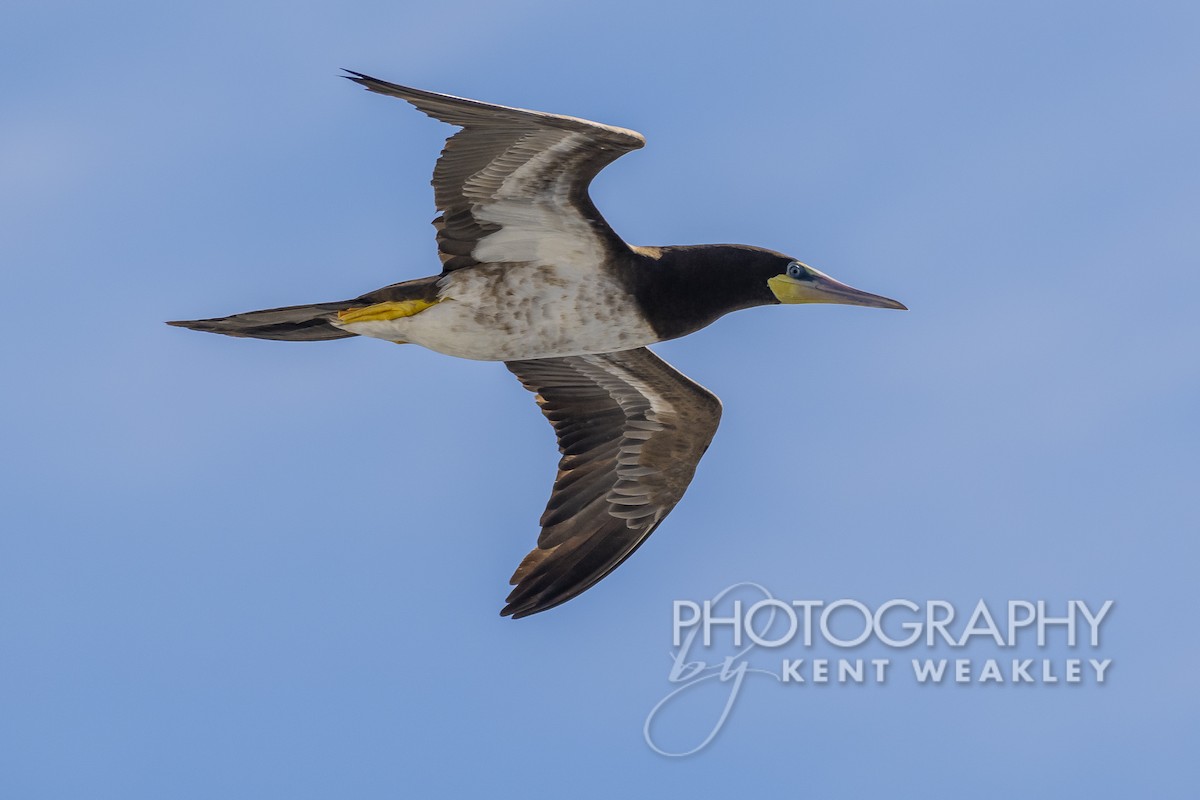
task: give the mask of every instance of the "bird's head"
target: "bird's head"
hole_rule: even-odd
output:
[[[774,273],[765,280],[775,302],[784,304],[821,303],[854,305],[879,308],[906,310],[906,306],[895,300],[863,291],[842,283],[806,264],[790,257],[780,255],[774,267]]]
[[[881,308],[906,309],[904,305],[894,300],[850,287],[787,255],[766,249],[744,245],[701,245],[695,246],[635,249],[645,260],[635,272],[635,293],[655,328],[665,338],[673,338],[699,330],[727,313],[763,305],[814,303],[847,304]]]

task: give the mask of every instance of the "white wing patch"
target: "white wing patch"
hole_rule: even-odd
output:
[[[571,201],[576,182],[571,162],[590,156],[587,135],[545,128],[526,134],[463,183],[463,193],[472,203],[472,217],[500,228],[478,239],[470,253],[479,265],[449,272],[439,283],[441,303],[417,315],[388,324],[386,329],[355,332],[416,343],[447,354],[481,360],[521,360],[633,349],[657,341],[657,334],[638,313],[625,288],[603,267],[608,254],[604,240]],[[632,383],[638,379],[632,374],[623,377]]]
[[[641,396],[650,407],[650,412],[647,416],[650,422],[657,423],[660,416],[670,415],[675,411],[675,407],[652,386],[634,372],[621,366],[614,362],[596,357],[589,357],[587,360],[609,375],[614,376],[613,383],[618,386],[625,385],[635,388]],[[659,423],[655,429],[663,428]]]
[[[646,485],[640,482],[641,478],[659,473],[659,468],[641,465],[644,442],[666,429],[668,419],[673,423],[677,416],[675,406],[658,391],[634,372],[616,363],[592,356],[585,359],[600,370],[604,376],[596,381],[611,390],[614,398],[628,415],[616,462],[616,482],[605,498],[610,505],[609,512],[612,516],[623,520],[630,529],[656,524],[666,511],[653,503]],[[635,389],[639,397],[633,399],[619,390],[623,385]],[[642,413],[643,419],[637,419],[637,406],[642,401],[650,407]]]
[[[472,214],[479,220],[501,226],[499,230],[480,239],[472,252],[474,258],[483,263],[530,262],[570,270],[592,270],[598,268],[606,256],[606,249],[589,222],[581,217],[570,201],[574,176],[562,163],[588,143],[584,134],[542,130],[526,135],[490,165],[464,184],[464,194],[477,202]],[[483,185],[504,169],[495,169],[495,165],[502,166],[510,159],[525,162],[504,178],[498,188],[489,193],[480,191]]]

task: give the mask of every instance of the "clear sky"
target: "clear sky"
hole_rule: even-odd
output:
[[[50,2],[17,1],[0,10],[0,291],[6,305],[0,400],[0,796],[18,798],[525,796],[1117,796],[1194,797],[1200,713],[1195,605],[1200,464],[1200,276],[1200,7],[1193,3],[736,3]],[[621,236],[637,244],[744,242],[786,251],[851,284],[906,302],[907,314],[838,306],[742,311],[658,352],[724,399],[724,421],[686,499],[637,555],[594,589],[555,611],[516,622],[498,617],[511,571],[533,543],[557,458],[550,429],[505,368],[362,339],[309,345],[228,339],[165,327],[162,321],[341,298],[436,270],[429,174],[447,127],[336,77],[341,66],[424,88],[595,119],[644,132],[649,145],[607,169],[594,186],[595,200]],[[1115,600],[1101,649],[1114,662],[1106,685],[920,687],[898,677],[882,685],[789,688],[761,676],[750,681],[716,740],[687,759],[658,756],[642,738],[647,712],[669,692],[672,600],[709,598],[736,581],[756,581],[781,598],[944,599],[967,611],[978,599]],[[661,735],[682,747],[707,727],[709,708],[671,718]]]

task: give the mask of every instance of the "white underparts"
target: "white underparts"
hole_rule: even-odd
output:
[[[640,347],[658,341],[653,329],[643,320],[633,299],[601,270],[574,270],[531,264],[483,265],[449,273],[440,283],[441,302],[410,317],[338,325],[354,333],[388,340],[415,343],[448,355],[477,360],[517,360],[616,351]]]

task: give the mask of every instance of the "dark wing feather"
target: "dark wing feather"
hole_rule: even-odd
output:
[[[681,499],[719,424],[721,401],[645,348],[622,352],[509,362],[505,364],[537,398],[540,408],[554,428],[562,455],[551,497],[541,519],[542,531],[536,548],[522,561],[511,581],[515,586],[502,613],[517,618],[540,612],[573,598],[599,581],[633,553]]]
[[[348,77],[374,92],[402,98],[435,119],[464,128],[449,138],[434,171],[435,202],[441,213],[434,221],[444,271],[491,263],[535,262],[559,244],[598,260],[626,246],[598,213],[586,190],[599,170],[625,153],[644,146],[644,138],[636,132],[576,118],[501,106],[396,85],[352,71]]]

